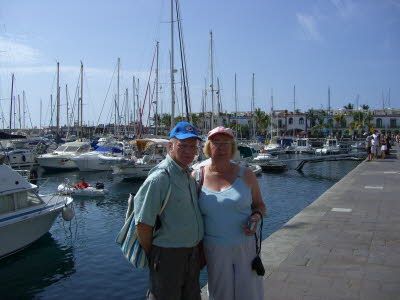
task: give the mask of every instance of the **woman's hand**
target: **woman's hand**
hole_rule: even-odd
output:
[[[242,226],[244,231],[245,235],[249,236],[254,235],[257,229],[258,225],[258,224],[261,220],[261,217],[259,213],[254,213],[256,214],[251,215],[248,220],[248,224]]]

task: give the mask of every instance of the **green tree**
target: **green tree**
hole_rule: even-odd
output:
[[[171,126],[171,114],[166,113],[164,114],[163,114],[161,118],[161,122],[165,127],[165,128],[169,129]]]
[[[324,119],[321,117],[317,117],[316,120],[316,124],[311,128],[315,131],[320,135],[322,135],[322,129],[323,131],[326,127],[326,125],[324,123]]]
[[[316,124],[317,115],[316,111],[312,108],[307,111],[309,112],[306,112],[307,119],[310,121],[310,127],[313,128]]]
[[[263,111],[259,108],[257,108],[254,113],[255,118],[256,132],[257,133],[262,136],[265,136],[266,134],[267,127],[269,126],[270,122],[270,117]]]
[[[336,127],[341,128],[347,127],[346,126],[346,118],[344,114],[339,114],[341,115],[336,115],[334,118],[335,123],[336,121]]]
[[[352,110],[354,109],[354,105],[352,103],[349,103],[343,107],[345,108],[343,109]]]

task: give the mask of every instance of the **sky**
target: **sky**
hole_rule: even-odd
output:
[[[214,87],[218,77],[223,111],[235,112],[234,76],[237,76],[238,111],[250,111],[252,95],[252,74],[254,73],[254,95],[255,107],[267,111],[271,110],[271,93],[274,98],[273,109],[302,110],[328,108],[328,86],[331,92],[330,103],[332,109],[338,109],[349,103],[356,105],[366,104],[377,109],[384,107],[400,108],[400,0],[229,0],[206,0],[198,1],[180,0],[180,7],[190,92],[193,112],[200,112],[203,89],[208,88],[207,110],[211,110],[210,83],[210,30],[213,34]],[[109,123],[113,121],[114,96],[117,92],[116,68],[118,56],[121,60],[120,75],[120,112],[125,110],[122,106],[127,88],[129,102],[132,106],[133,77],[139,80],[139,100],[143,102],[149,77],[152,86],[154,82],[154,68],[150,74],[156,41],[159,42],[159,74],[160,90],[159,111],[167,113],[171,112],[170,81],[170,1],[141,0],[91,1],[44,1],[0,0],[0,127],[7,128],[9,123],[11,88],[11,73],[15,76],[14,95],[22,100],[23,90],[26,96],[25,120],[21,117],[26,126],[49,126],[52,118],[50,96],[56,97],[56,63],[60,63],[61,124],[67,124],[67,108],[66,85],[68,85],[68,108],[74,107],[79,77],[80,61],[84,64],[83,89],[83,118],[85,124]],[[176,116],[182,111],[180,87],[180,60],[175,21],[175,75],[177,99]],[[146,99],[144,115],[148,115]],[[19,127],[17,114],[15,127]]]

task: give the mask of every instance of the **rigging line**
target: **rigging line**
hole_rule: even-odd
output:
[[[103,103],[100,113],[97,123],[98,124],[100,124],[100,120],[105,104],[108,97],[109,92],[111,87],[112,82],[114,78],[115,73],[117,68],[117,64],[116,63],[113,74],[112,75],[108,89],[104,100]],[[96,131],[98,125],[96,125],[95,130]],[[105,128],[104,129],[105,131]]]
[[[152,90],[152,94],[150,100],[149,98],[150,102],[150,106],[147,119],[146,126],[147,128],[149,123],[150,118],[151,110],[153,107],[154,103],[153,101],[154,97],[154,93],[156,89],[155,85],[154,85]]]
[[[149,87],[149,83],[151,78],[154,62],[156,56],[156,52],[157,50],[155,46],[154,54],[153,57],[150,71],[145,94],[142,106],[142,109],[140,115],[140,122],[138,126],[137,135],[138,136],[140,136],[141,129],[142,119],[143,114],[146,100],[148,92]]]
[[[179,36],[180,52],[181,60],[183,83],[184,95],[186,110],[186,116],[187,122],[190,122],[188,106],[187,89],[186,76],[185,74],[186,72],[184,60],[183,40],[181,39],[183,38],[182,33],[181,21],[179,20],[180,14],[178,0],[175,1],[176,5],[176,15],[178,22],[178,32]],[[182,114],[183,112],[183,107],[182,109]]]
[[[26,103],[26,107],[28,114],[31,126],[32,129],[33,127],[31,116],[29,109],[28,103]]]

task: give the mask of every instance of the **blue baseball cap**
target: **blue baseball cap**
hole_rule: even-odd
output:
[[[171,130],[169,138],[172,139],[172,138],[176,138],[180,140],[187,139],[193,137],[197,138],[197,139],[201,140],[201,139],[197,134],[197,129],[191,124],[187,122],[182,121],[182,122],[177,123],[175,127]]]

